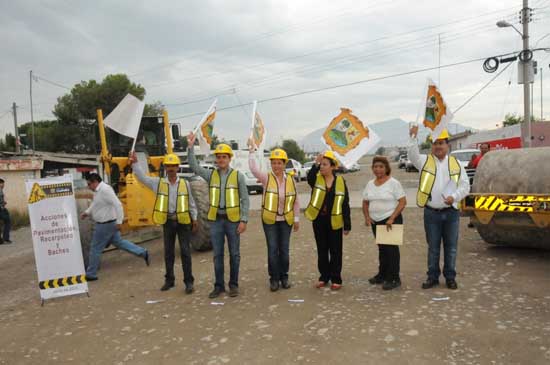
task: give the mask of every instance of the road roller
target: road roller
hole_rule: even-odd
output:
[[[546,249],[550,251],[550,146],[537,148],[502,150],[491,151],[484,155],[477,168],[470,194],[463,200],[462,209],[465,214],[470,216],[473,223],[483,240],[489,244]]]

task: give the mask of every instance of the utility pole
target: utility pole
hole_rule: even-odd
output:
[[[438,37],[438,85],[441,91],[441,35],[439,32]]]
[[[33,103],[32,90],[33,72],[34,71],[30,70],[30,103],[31,123],[32,143],[32,149],[34,155],[35,147],[35,132],[34,127],[33,108]]]
[[[520,61],[523,62],[523,70],[524,76],[523,80],[524,96],[524,120],[527,124],[528,133],[528,142],[527,146],[530,148],[532,146],[531,131],[531,121],[530,98],[530,91],[529,78],[531,63],[530,61]],[[530,9],[528,6],[528,0],[523,0],[523,7],[521,11],[521,22],[523,26],[523,31],[522,35],[523,43],[523,49],[525,55],[529,52],[529,23],[531,20],[530,13]]]
[[[13,111],[14,120],[15,136],[15,153],[18,154],[20,153],[19,144],[18,142],[19,138],[17,123],[17,107],[15,102],[13,102],[13,107],[12,105]]]
[[[541,66],[540,71],[540,90],[541,96],[540,94],[541,106],[541,121],[544,121],[543,112],[543,69]]]

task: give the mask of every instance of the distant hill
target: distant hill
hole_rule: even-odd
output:
[[[369,124],[367,127],[373,130],[381,139],[379,146],[387,147],[406,146],[408,142],[409,137],[408,135],[409,123],[401,119],[398,118]],[[306,152],[318,152],[325,149],[321,141],[324,128],[321,128],[310,133],[303,138],[299,143]],[[457,123],[451,123],[449,127],[449,132],[452,134],[460,133],[472,129],[463,126]],[[419,140],[423,141],[429,134],[427,129],[421,125],[419,129]]]

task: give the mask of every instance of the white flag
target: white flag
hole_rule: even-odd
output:
[[[265,126],[262,119],[257,111],[257,101],[254,101],[253,105],[252,120],[250,139],[255,146],[260,152],[262,156],[265,145],[266,137],[266,131]]]
[[[124,98],[104,120],[104,124],[108,127],[121,134],[134,139],[134,141],[137,137],[145,104],[145,103],[129,93]]]
[[[210,148],[214,134],[213,134],[215,115],[216,117],[216,106],[217,100],[216,98],[197,126],[194,131],[194,134],[198,136],[199,143],[201,152],[207,156],[210,152]]]
[[[332,120],[320,139],[327,147],[333,151],[338,159],[345,167],[350,168],[364,155],[376,147],[380,140],[379,136],[375,134],[373,130],[366,127],[363,124],[356,116],[352,114],[350,109],[345,108],[341,108],[341,113]]]
[[[445,102],[439,89],[433,80],[428,79],[427,85],[427,89],[423,95],[422,110],[422,121],[424,126],[429,129],[433,140],[436,140],[447,127],[453,118],[453,115],[450,109]]]

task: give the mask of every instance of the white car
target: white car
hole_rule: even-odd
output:
[[[311,168],[315,163],[315,161],[309,161],[305,163],[304,164],[303,166],[306,172],[306,177],[309,172]]]
[[[473,180],[475,173],[475,169],[467,167],[471,160],[474,155],[479,156],[482,152],[478,149],[464,149],[460,150],[451,151],[450,155],[456,157],[463,168],[464,167],[467,174],[469,178],[470,184],[473,184]]]
[[[305,180],[307,179],[307,175],[306,170],[299,162],[293,159],[289,159],[286,166],[285,172],[288,174],[292,174],[294,177],[296,181],[300,181]]]
[[[244,171],[243,174],[244,174],[248,192],[249,194],[253,192],[261,194],[262,192],[263,194],[263,187],[260,181],[249,171]]]
[[[399,156],[398,163],[398,168],[401,169],[406,167],[406,164],[408,159],[406,154],[403,154]]]

